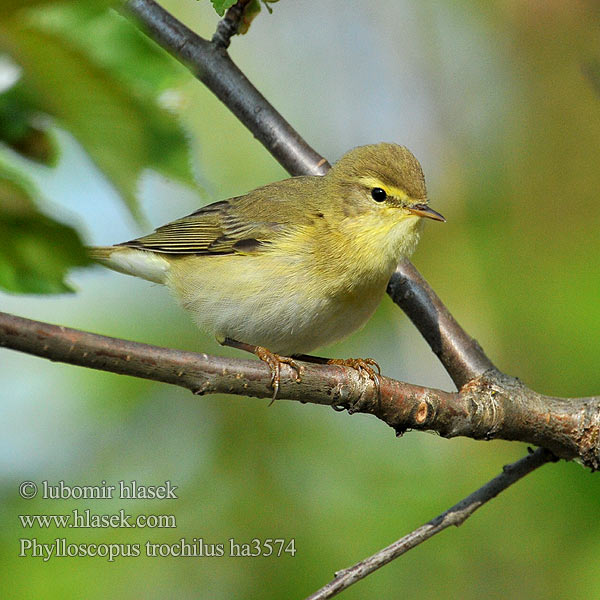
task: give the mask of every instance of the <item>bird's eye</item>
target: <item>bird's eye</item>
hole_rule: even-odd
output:
[[[384,189],[377,187],[373,188],[372,187],[371,194],[372,198],[377,202],[382,202],[386,200],[387,196],[387,194]]]

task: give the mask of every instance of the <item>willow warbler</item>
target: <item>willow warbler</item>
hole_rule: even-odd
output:
[[[271,366],[274,397],[279,383],[280,362],[288,362],[300,372],[297,364],[289,358],[341,339],[362,326],[376,310],[399,259],[411,254],[420,236],[422,217],[444,222],[444,218],[428,206],[424,178],[420,164],[407,148],[389,143],[357,147],[343,156],[325,176],[299,176],[262,186],[242,196],[215,202],[146,236],[109,247],[91,248],[91,256],[114,270],[168,286],[201,328],[215,335],[220,342],[253,351]],[[361,368],[374,362],[350,360],[347,364]]]

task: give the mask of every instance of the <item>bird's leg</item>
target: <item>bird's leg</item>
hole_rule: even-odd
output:
[[[261,346],[257,346],[231,339],[232,338],[217,339],[221,345],[229,346],[255,354],[261,360],[267,363],[271,371],[271,385],[273,389],[272,404],[276,398],[280,384],[280,372],[282,363],[288,364],[292,369],[294,373],[294,380],[297,382],[301,381],[301,376],[304,368],[292,358],[278,355]]]
[[[329,364],[348,367],[352,368],[358,371],[361,376],[366,376],[374,383],[379,400],[380,398],[380,380],[381,370],[379,365],[374,359],[370,358],[329,359],[316,356],[301,354],[303,355],[295,355],[295,357],[305,362],[310,362],[318,364]]]

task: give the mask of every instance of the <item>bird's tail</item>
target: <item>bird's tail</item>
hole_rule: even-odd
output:
[[[123,246],[102,246],[100,247],[87,247],[87,253],[90,258],[113,270],[126,274],[142,278],[157,283],[164,284],[170,267],[168,260],[161,254],[150,251],[136,249]]]
[[[98,261],[102,263],[109,259],[115,248],[111,246],[104,246],[102,247],[87,247],[86,250],[89,257],[93,260]]]

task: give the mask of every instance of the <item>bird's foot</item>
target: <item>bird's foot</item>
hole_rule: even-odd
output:
[[[267,363],[271,371],[271,385],[273,389],[273,394],[270,407],[276,399],[280,386],[281,364],[288,364],[292,369],[294,381],[301,382],[301,376],[304,370],[302,366],[292,358],[278,355],[261,346],[256,346],[253,351],[256,356],[261,360]]]
[[[273,394],[271,402],[268,406],[271,406],[275,400],[279,389],[280,383],[281,363],[288,364],[292,369],[294,382],[300,382],[304,368],[290,357],[281,356],[270,351],[267,348],[238,341],[228,337],[217,337],[217,341],[222,345],[228,346],[243,350],[254,354],[261,360],[267,363],[271,371],[271,385],[273,389]]]

